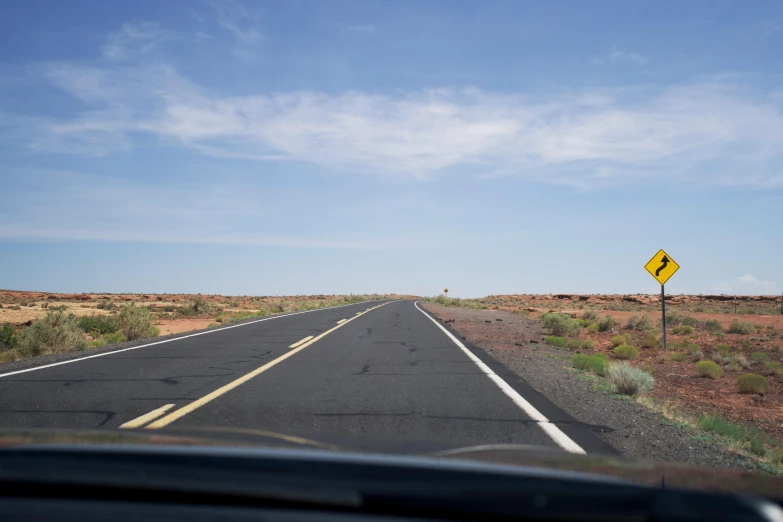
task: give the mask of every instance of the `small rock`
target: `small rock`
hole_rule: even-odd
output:
[[[462,336],[461,338],[462,340],[466,340],[466,337]]]
[[[534,344],[538,344],[540,343],[536,340],[529,340],[529,343]]]
[[[486,320],[483,322],[490,324],[493,322],[490,320]]]
[[[500,318],[497,318],[494,320],[502,322],[504,320]]]

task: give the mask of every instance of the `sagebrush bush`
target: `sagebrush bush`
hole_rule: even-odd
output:
[[[547,345],[562,347],[566,345],[567,339],[562,337],[554,336],[545,336],[544,341]]]
[[[5,322],[0,329],[0,349],[6,350],[15,348],[17,344],[17,335],[15,327],[11,323]]]
[[[120,327],[119,322],[116,317],[110,316],[101,316],[94,315],[90,316],[84,316],[78,319],[78,325],[84,332],[91,333],[104,334],[113,333],[119,330]]]
[[[717,379],[721,377],[722,373],[721,367],[713,361],[705,360],[696,363],[696,369],[699,376],[711,379]]]
[[[709,332],[714,333],[720,332],[723,330],[721,325],[718,321],[713,319],[714,320],[707,320],[702,323],[701,322],[701,326]]]
[[[594,321],[598,319],[598,317],[597,313],[591,310],[588,310],[584,311],[581,318],[584,320],[589,321]]]
[[[653,389],[655,382],[654,377],[648,373],[638,368],[631,366],[624,362],[609,364],[606,370],[607,378],[614,386],[617,393],[628,395],[635,395],[647,393]]]
[[[752,352],[750,358],[751,362],[759,364],[769,361],[769,357],[766,353],[762,352]]]
[[[712,361],[720,365],[726,365],[732,362],[732,357],[722,354],[718,352],[713,352],[710,358]]]
[[[136,307],[133,303],[122,307],[118,316],[121,331],[129,341],[142,338],[155,337],[159,334],[159,330],[153,325],[153,318],[151,313],[147,308],[141,307]]]
[[[599,329],[599,325],[597,322],[589,325],[587,328],[588,333],[598,333]]]
[[[653,332],[648,332],[642,340],[640,345],[645,348],[652,348],[657,347],[661,345],[661,339],[658,335]]]
[[[688,354],[677,352],[679,353],[673,353],[671,356],[672,360],[677,362],[681,362],[686,360],[687,358],[688,360]]]
[[[751,365],[747,358],[742,354],[737,355],[733,357],[733,362],[736,362],[740,367],[744,369],[748,369]]]
[[[615,357],[619,359],[636,359],[639,354],[637,349],[632,346],[625,344],[617,346],[614,350]]]
[[[44,318],[35,322],[30,326],[21,331],[18,338],[18,349],[21,356],[28,357],[54,353],[61,353],[84,349],[87,344],[78,325],[75,316],[59,311],[49,311]]]
[[[567,314],[548,313],[541,316],[541,321],[544,327],[550,331],[554,336],[567,336],[576,333],[580,327],[576,320]]]
[[[645,315],[633,315],[628,318],[624,328],[639,331],[644,331],[652,329],[653,327],[652,323],[649,318]]]
[[[687,325],[692,327],[698,325],[698,320],[692,316],[686,314],[682,314],[674,312],[667,315],[666,320],[667,326]]]
[[[731,349],[729,345],[725,343],[720,343],[716,345],[715,349],[720,353],[724,355],[728,355]]]
[[[744,374],[738,378],[737,382],[740,393],[762,393],[766,392],[768,386],[768,382],[766,378],[760,375],[748,373],[749,374]]]
[[[698,362],[702,360],[704,356],[703,352],[700,350],[696,350],[696,351],[690,354],[691,360],[695,362]]]
[[[610,330],[614,327],[615,323],[611,317],[607,315],[597,323],[599,332],[605,332]]]
[[[764,365],[765,372],[769,375],[779,375],[783,369],[783,365],[779,362],[775,361],[766,361]]]
[[[692,334],[694,330],[691,326],[684,325],[682,326],[677,326],[672,329],[672,332],[677,335],[688,335]]]
[[[729,326],[728,331],[730,333],[740,334],[744,335],[751,334],[755,332],[755,327],[752,323],[739,320],[735,318]]]
[[[619,335],[611,337],[610,342],[613,347],[615,347],[624,344],[629,344],[630,340],[630,336],[623,334],[624,335]]]

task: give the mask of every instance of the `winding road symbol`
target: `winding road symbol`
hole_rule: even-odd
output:
[[[656,277],[659,276],[660,272],[667,266],[670,261],[666,255],[664,255],[662,259],[662,265],[656,270],[655,275]]]

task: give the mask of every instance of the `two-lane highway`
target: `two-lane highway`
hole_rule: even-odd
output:
[[[365,303],[276,317],[192,336],[0,375],[0,427],[89,428],[121,428],[179,430],[205,428],[259,430],[331,441],[352,441],[357,446],[377,449],[406,447],[439,448],[494,444],[527,444],[553,447],[575,452],[607,452],[612,450],[586,427],[573,420],[480,350],[463,344],[411,301]]]

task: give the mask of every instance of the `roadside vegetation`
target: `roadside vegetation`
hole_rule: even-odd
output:
[[[707,300],[697,296],[667,298],[667,350],[663,350],[660,305],[654,297],[615,296],[612,302],[604,296],[564,296],[492,296],[479,300],[481,306],[509,311],[522,310],[539,320],[544,333],[541,340],[548,347],[547,357],[570,352],[570,367],[597,390],[620,400],[630,400],[655,410],[688,429],[693,437],[711,441],[756,460],[760,468],[783,475],[783,331],[780,298],[743,297]],[[539,350],[533,340],[517,344]],[[599,305],[591,303],[594,299],[605,301]]]
[[[174,303],[163,301],[164,297],[136,296],[132,300],[127,296],[100,295],[75,302],[64,301],[52,293],[46,301],[21,300],[0,304],[3,310],[15,311],[29,309],[35,318],[21,324],[0,322],[0,362],[8,362],[42,355],[72,352],[130,341],[157,337],[161,334],[157,324],[167,321],[185,320],[195,322],[204,321],[203,327],[217,327],[249,319],[296,311],[303,311],[396,297],[376,294],[365,294],[334,296],[317,295],[313,296],[275,297],[270,296],[226,298],[219,296],[191,296],[183,302]]]

